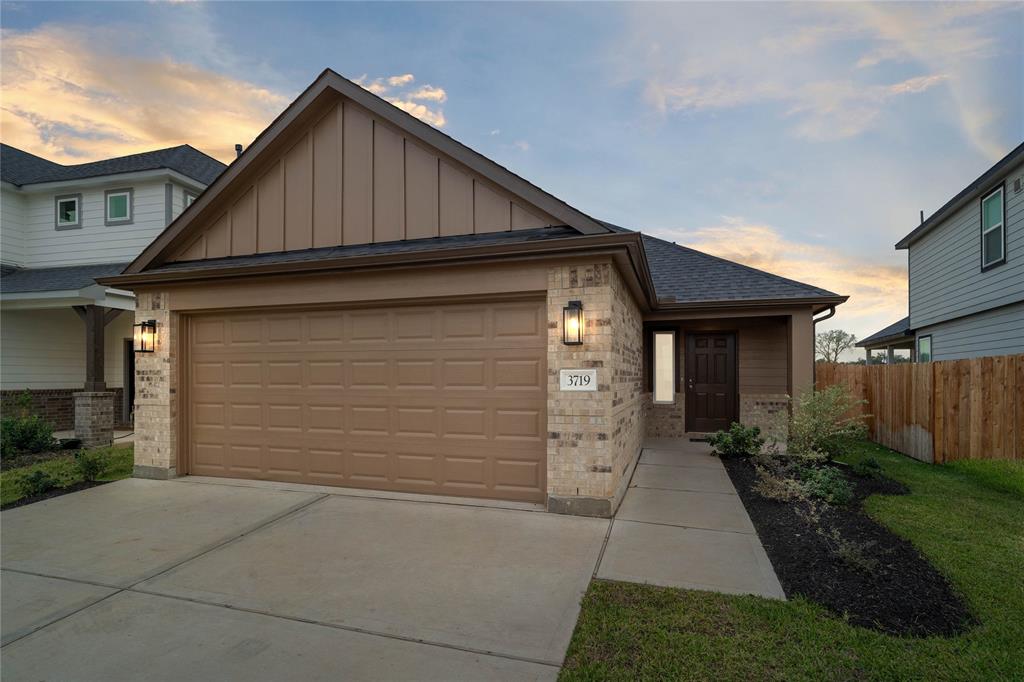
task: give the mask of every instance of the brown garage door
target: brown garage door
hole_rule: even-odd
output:
[[[195,474],[543,502],[545,493],[546,369],[546,322],[542,304],[534,301],[298,312],[226,313],[196,315],[189,319],[189,469]]]

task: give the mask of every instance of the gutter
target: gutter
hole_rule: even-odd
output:
[[[836,309],[835,305],[832,305],[824,316],[817,318],[812,318],[812,330],[813,338],[816,339],[816,327],[818,323],[831,318],[836,314]],[[812,390],[816,390],[816,359],[812,363]]]

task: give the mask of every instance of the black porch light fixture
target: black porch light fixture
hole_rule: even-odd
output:
[[[569,301],[563,309],[563,343],[566,345],[582,345],[583,341],[584,327],[585,323],[582,302],[578,300]]]
[[[157,340],[157,322],[153,319],[145,320],[133,326],[133,350],[137,353],[149,353],[154,352]]]

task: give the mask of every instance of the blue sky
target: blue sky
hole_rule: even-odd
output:
[[[3,140],[65,163],[187,142],[225,159],[235,142],[247,143],[326,66],[355,78],[589,214],[851,295],[832,323],[863,337],[906,313],[905,255],[891,246],[916,224],[919,209],[929,214],[1024,138],[1024,4],[592,4],[580,3],[134,3],[2,3]]]

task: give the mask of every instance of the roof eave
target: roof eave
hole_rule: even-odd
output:
[[[717,310],[734,308],[802,306],[817,306],[814,312],[819,312],[832,306],[839,305],[847,301],[850,297],[837,295],[829,297],[822,296],[814,297],[789,297],[758,299],[733,299],[720,301],[676,302],[659,301],[655,309],[659,311],[688,310],[700,309]]]
[[[637,235],[608,233],[532,242],[471,246],[406,253],[336,257],[305,261],[295,261],[250,265],[203,267],[204,261],[196,261],[196,268],[148,271],[101,277],[95,281],[108,286],[128,288],[160,284],[264,275],[323,272],[397,266],[427,266],[493,259],[553,255],[586,255],[602,250],[626,248],[630,253],[638,277],[642,282],[646,273],[646,262],[637,262]]]

